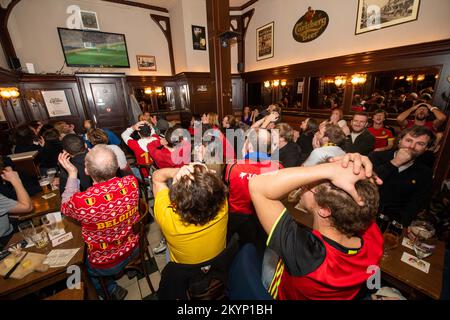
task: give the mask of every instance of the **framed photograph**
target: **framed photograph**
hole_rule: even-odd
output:
[[[206,50],[206,28],[204,27],[192,25],[192,31],[193,49],[196,50]]]
[[[53,91],[41,91],[41,93],[48,111],[49,117],[53,117],[70,116],[71,114],[70,108],[67,100],[66,95],[64,90],[57,90]]]
[[[137,60],[138,70],[141,71],[155,71],[157,70],[155,56],[137,55]]]
[[[257,44],[257,61],[274,57],[274,22],[272,22],[256,30]]]
[[[80,13],[81,17],[82,27],[83,29],[92,30],[100,30],[99,26],[96,12],[88,11],[82,11],[81,9]]]
[[[420,0],[359,0],[355,34],[359,34],[384,28],[412,21],[417,20],[420,4]]]

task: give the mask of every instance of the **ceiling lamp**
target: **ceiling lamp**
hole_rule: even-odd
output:
[[[401,76],[397,79],[402,80],[406,77],[402,76]]]
[[[162,93],[162,88],[161,87],[157,87],[156,89],[155,87],[155,93],[159,94]]]
[[[286,86],[287,82],[286,80],[282,80],[281,82],[281,86],[284,86],[282,87]]]
[[[280,81],[278,80],[274,80],[273,83],[273,87],[278,87],[280,83]]]
[[[144,91],[144,93],[149,95],[152,94],[152,89],[150,88],[145,88]]]
[[[409,75],[408,77],[407,75],[406,81],[411,82],[413,81],[413,75]]]
[[[0,88],[0,96],[3,98],[7,99],[11,98],[15,98],[19,97],[20,94],[18,88],[12,87],[8,88]]]
[[[265,81],[264,83],[264,87],[267,88],[271,87],[270,86],[270,81]]]

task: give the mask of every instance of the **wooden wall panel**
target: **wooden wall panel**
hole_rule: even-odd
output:
[[[24,75],[21,79],[21,83],[20,88],[22,100],[22,105],[24,110],[27,115],[28,121],[35,120],[40,120],[47,122],[65,121],[75,125],[76,131],[81,132],[82,130],[82,125],[85,118],[85,114],[78,84],[75,77],[71,76],[66,76]],[[50,116],[41,93],[43,91],[64,91],[70,109],[71,115],[69,116]]]
[[[79,75],[78,78],[82,92],[86,107],[86,113],[89,119],[93,120],[99,128],[107,128],[119,133],[131,124],[131,117],[129,117],[131,110],[129,106],[129,98],[126,90],[125,83],[126,79],[124,75],[91,74],[93,75]]]

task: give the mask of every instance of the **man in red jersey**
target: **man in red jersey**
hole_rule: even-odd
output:
[[[229,187],[229,215],[227,233],[229,240],[236,231],[239,235],[241,245],[247,242],[254,243],[262,255],[265,245],[265,241],[267,237],[262,228],[255,214],[255,210],[251,199],[248,187],[248,182],[252,177],[260,174],[277,170],[283,166],[277,161],[272,159],[267,155],[270,151],[271,141],[271,135],[269,131],[265,129],[258,128],[249,130],[243,149],[244,159],[227,165],[225,173],[225,179]]]
[[[437,107],[431,105],[427,103],[420,103],[408,109],[402,113],[398,115],[397,120],[398,124],[403,128],[407,128],[411,127],[415,125],[420,126],[425,126],[432,130],[435,134],[440,126],[445,122],[447,118],[445,114]],[[414,120],[406,120],[413,111],[414,113]],[[435,118],[433,121],[429,121],[428,118],[432,113]]]
[[[393,148],[395,139],[393,133],[389,128],[385,127],[384,122],[386,117],[386,113],[383,109],[379,109],[374,112],[372,119],[373,119],[373,125],[367,129],[375,138],[375,152],[380,151],[384,151],[389,150]]]
[[[69,160],[69,155],[65,152],[60,154],[58,159],[62,166],[67,170],[69,175],[65,191],[62,195],[61,213],[79,221],[81,225],[83,238],[88,248],[88,256],[86,262],[88,273],[99,295],[103,294],[98,277],[108,277],[107,288],[112,299],[123,300],[128,292],[114,281],[113,276],[121,272],[128,263],[138,252],[139,235],[133,233],[133,225],[139,220],[138,203],[139,199],[138,190],[138,183],[135,177],[130,175],[122,178],[115,177],[118,167],[116,156],[106,145],[96,145],[87,155],[85,161],[85,171],[93,180],[93,186],[83,192],[79,192],[77,180],[77,169]]]
[[[150,155],[147,148],[148,144],[154,140],[150,137],[156,132],[153,128],[148,122],[144,121],[140,121],[124,131],[121,135],[122,139],[133,152],[134,152],[137,164],[142,165],[146,165],[154,163]],[[143,168],[140,172],[143,177],[145,178],[149,176],[149,171]],[[138,140],[134,140],[131,136],[136,130],[141,138]]]
[[[287,168],[270,175],[259,175],[250,180],[250,192],[259,220],[269,236],[267,245],[280,256],[269,291],[274,298],[280,300],[353,299],[372,273],[368,271],[368,267],[379,264],[383,249],[382,235],[375,222],[379,199],[377,187],[368,177],[372,177],[372,166],[368,158],[357,154],[347,154],[342,159],[310,167]],[[307,212],[313,215],[313,225],[311,230],[297,224],[281,201],[289,191],[302,187],[299,205]]]

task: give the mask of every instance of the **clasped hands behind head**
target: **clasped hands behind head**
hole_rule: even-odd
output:
[[[216,172],[213,170],[209,170],[205,164],[197,162],[193,162],[180,168],[173,178],[172,184],[174,185],[175,184],[179,182],[182,178],[186,176],[189,177],[190,181],[196,182],[194,177],[193,174],[195,170],[195,166],[200,166],[204,167],[207,171],[212,172]]]

